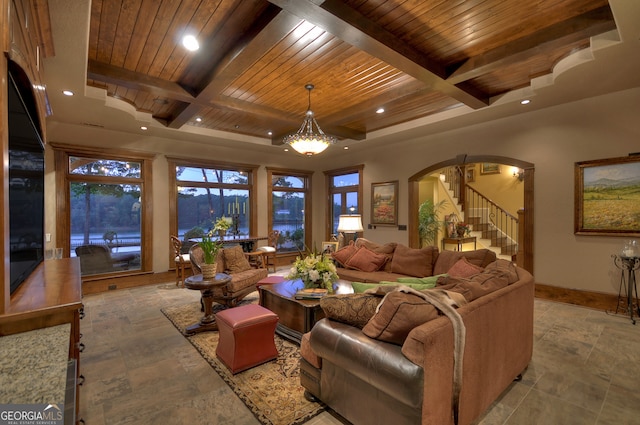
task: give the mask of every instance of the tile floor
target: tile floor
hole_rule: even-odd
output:
[[[215,372],[159,310],[164,306],[198,300],[199,292],[176,287],[174,282],[84,296],[86,317],[81,322],[82,341],[87,346],[81,357],[80,369],[86,380],[80,391],[80,415],[87,425],[128,424],[229,424],[254,425],[258,422]],[[515,425],[544,424],[579,425],[592,424],[605,425],[640,424],[640,324],[634,326],[625,318],[590,309],[536,299],[535,310],[535,339],[533,359],[521,382],[514,383],[477,423],[481,425]],[[306,425],[326,425],[343,423],[326,412],[309,421]]]

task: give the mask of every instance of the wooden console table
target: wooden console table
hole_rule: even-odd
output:
[[[65,258],[57,260],[47,260],[40,264],[34,271],[11,296],[9,307],[5,313],[0,315],[0,336],[10,335],[65,324],[70,324],[69,358],[75,361],[76,373],[76,381],[79,377],[80,337],[80,319],[82,307],[82,284],[80,270],[80,263],[78,258]],[[75,405],[75,413],[77,418],[79,405],[78,392],[76,390]]]
[[[457,251],[461,251],[463,244],[468,243],[474,243],[474,251],[477,247],[476,236],[469,236],[467,237],[451,237],[442,239],[442,249],[444,252],[446,244],[453,244],[457,245]]]

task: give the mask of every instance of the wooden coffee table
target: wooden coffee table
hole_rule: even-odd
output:
[[[294,298],[297,291],[303,288],[303,284],[301,280],[284,280],[279,283],[258,285],[260,297],[260,305],[270,310],[279,316],[279,321],[276,329],[276,333],[283,337],[299,344],[303,334],[311,330],[316,322],[325,317],[324,313],[320,305],[320,300],[312,300],[306,299],[298,300]],[[340,294],[349,293],[353,293],[353,289],[349,281],[339,280],[334,285],[334,292]]]

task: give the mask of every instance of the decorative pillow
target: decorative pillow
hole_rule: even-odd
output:
[[[386,262],[388,258],[383,254],[376,253],[364,247],[361,247],[349,258],[346,264],[347,267],[365,272],[373,272],[379,270]]]
[[[399,345],[403,344],[409,332],[417,326],[434,319],[438,317],[438,312],[436,308],[423,299],[413,294],[396,291],[387,294],[379,306],[379,310],[369,321],[363,328],[363,333],[371,338],[377,339]]]
[[[340,249],[332,254],[332,258],[345,268],[347,263],[347,262],[356,252],[360,248],[358,248],[351,242],[350,244]]]
[[[364,238],[358,238],[355,243],[357,247],[364,247],[376,253],[383,254],[389,258],[382,269],[387,272],[391,272],[391,262],[397,243],[393,242],[387,243],[383,245],[378,244],[368,240]]]
[[[461,257],[447,273],[449,276],[456,277],[470,277],[476,274],[481,273],[484,269],[481,267],[471,264],[465,257]]]
[[[433,273],[433,264],[438,255],[438,248],[431,246],[420,249],[410,248],[398,243],[393,256],[391,266],[391,272],[403,274],[411,276],[422,277],[431,276]]]
[[[245,256],[241,246],[239,245],[233,247],[224,249],[223,253],[225,265],[225,269],[230,273],[236,273],[252,269],[248,261]]]
[[[362,329],[375,313],[378,304],[382,299],[382,297],[369,294],[339,294],[325,296],[320,299],[320,305],[324,312],[327,318],[351,325]]]
[[[517,273],[516,266],[512,261],[502,259],[498,259],[485,267],[485,271],[490,272],[497,270],[502,272],[506,276],[508,280],[508,284],[511,284],[517,281],[519,277]]]
[[[442,251],[438,256],[434,266],[433,274],[441,274],[445,273],[462,257],[466,258],[470,263],[484,268],[485,267],[492,262],[496,260],[496,253],[488,249],[479,249],[471,251]]]

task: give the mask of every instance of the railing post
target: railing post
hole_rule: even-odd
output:
[[[517,237],[518,245],[518,250],[516,256],[516,264],[520,267],[524,267],[525,249],[524,239],[525,231],[525,218],[524,209],[519,209],[517,213],[518,213],[518,239]]]

